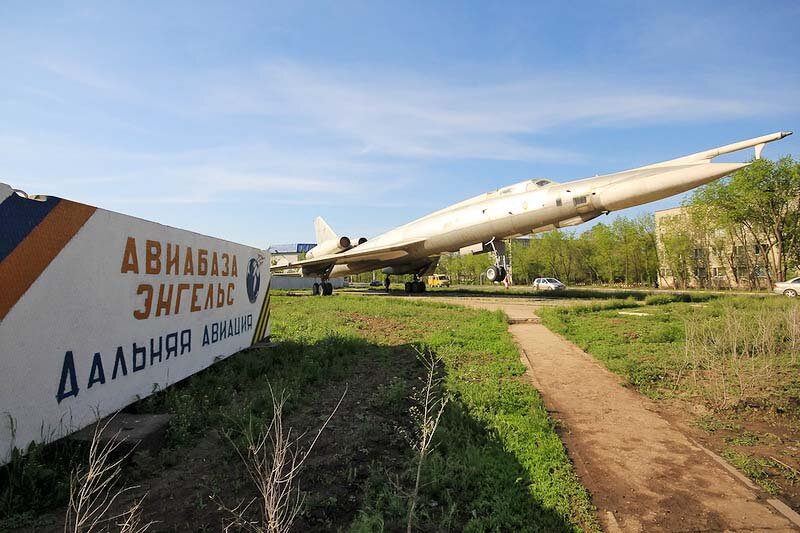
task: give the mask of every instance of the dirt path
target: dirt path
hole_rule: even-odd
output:
[[[562,438],[572,457],[581,480],[590,491],[605,529],[610,532],[671,531],[798,531],[789,519],[778,513],[763,493],[726,463],[687,437],[658,413],[655,403],[636,392],[621,385],[621,379],[575,346],[536,322],[535,312],[538,307],[564,302],[527,300],[515,298],[436,297],[431,300],[493,310],[502,309],[507,313],[511,323],[510,330],[516,338],[533,381],[553,416],[560,424]]]

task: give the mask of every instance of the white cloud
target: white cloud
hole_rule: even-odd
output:
[[[25,169],[33,184],[57,183],[63,189],[83,179],[87,202],[112,197],[122,202],[206,203],[241,193],[285,193],[285,202],[330,202],[359,204],[359,192],[369,188],[375,202],[386,201],[387,196],[425,180],[425,160],[489,159],[534,162],[581,162],[583,157],[568,146],[559,146],[547,140],[548,132],[570,129],[578,131],[598,127],[634,127],[646,124],[725,120],[772,112],[782,107],[786,95],[753,99],[748,95],[772,90],[740,81],[732,91],[724,81],[688,77],[676,81],[624,79],[600,72],[520,73],[502,76],[477,67],[469,79],[432,79],[419,74],[378,67],[367,69],[326,69],[281,60],[221,71],[180,70],[169,80],[153,75],[132,79],[95,69],[83,62],[60,59],[39,62],[46,70],[107,97],[129,113],[145,108],[172,130],[243,123],[242,136],[232,135],[222,144],[196,143],[197,148],[127,148],[110,140],[107,146],[50,135],[0,137],[0,162],[8,169]],[[138,126],[148,133],[146,120]]]
[[[523,76],[508,83],[431,81],[414,74],[374,69],[367,71],[333,71],[287,62],[273,62],[251,69],[212,76],[202,87],[198,112],[211,114],[261,116],[300,131],[316,131],[349,141],[359,154],[411,158],[471,158],[540,161],[577,160],[580,156],[565,148],[551,145],[544,140],[548,131],[567,127],[581,129],[600,126],[633,126],[651,123],[671,123],[740,118],[774,110],[778,104],[771,98],[750,99],[738,97],[725,90],[723,84],[710,85],[707,80],[683,80],[670,86],[654,80],[651,88],[645,81],[620,79],[592,72]],[[739,80],[737,91],[741,93],[745,84]],[[476,69],[476,78],[484,73]]]

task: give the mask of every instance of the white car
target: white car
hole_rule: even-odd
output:
[[[538,290],[561,290],[565,289],[565,285],[562,282],[555,278],[536,278],[533,283],[534,287]]]
[[[796,277],[785,282],[780,282],[776,283],[773,290],[775,293],[784,295],[791,298],[797,297],[800,292],[800,277]]]

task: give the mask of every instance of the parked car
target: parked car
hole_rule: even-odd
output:
[[[534,287],[538,290],[561,290],[565,289],[565,285],[562,282],[555,278],[536,278],[533,283]]]
[[[776,283],[774,289],[773,289],[775,293],[784,295],[791,298],[797,297],[800,292],[800,277],[796,277],[785,282],[780,282]]]
[[[372,280],[369,284],[370,287],[379,287],[383,285],[383,284],[381,281],[377,280]]]

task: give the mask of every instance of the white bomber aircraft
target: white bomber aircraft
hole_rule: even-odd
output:
[[[581,179],[562,184],[545,179],[528,180],[468,199],[435,212],[369,240],[362,237],[355,244],[347,237],[337,235],[320,216],[315,221],[317,245],[308,251],[304,260],[272,267],[272,271],[300,268],[303,276],[312,276],[321,279],[314,286],[314,294],[332,295],[332,286],[327,279],[381,269],[386,276],[385,284],[388,290],[390,274],[412,274],[414,281],[406,283],[406,292],[424,292],[425,286],[420,277],[434,270],[442,253],[453,252],[471,254],[491,252],[495,263],[487,269],[486,276],[489,281],[501,281],[507,276],[503,239],[577,225],[603,214],[676,195],[725,176],[751,163],[712,163],[714,157],[755,146],[755,159],[759,158],[766,143],[784,138],[793,132],[777,132],[666,161],[612,174]]]

